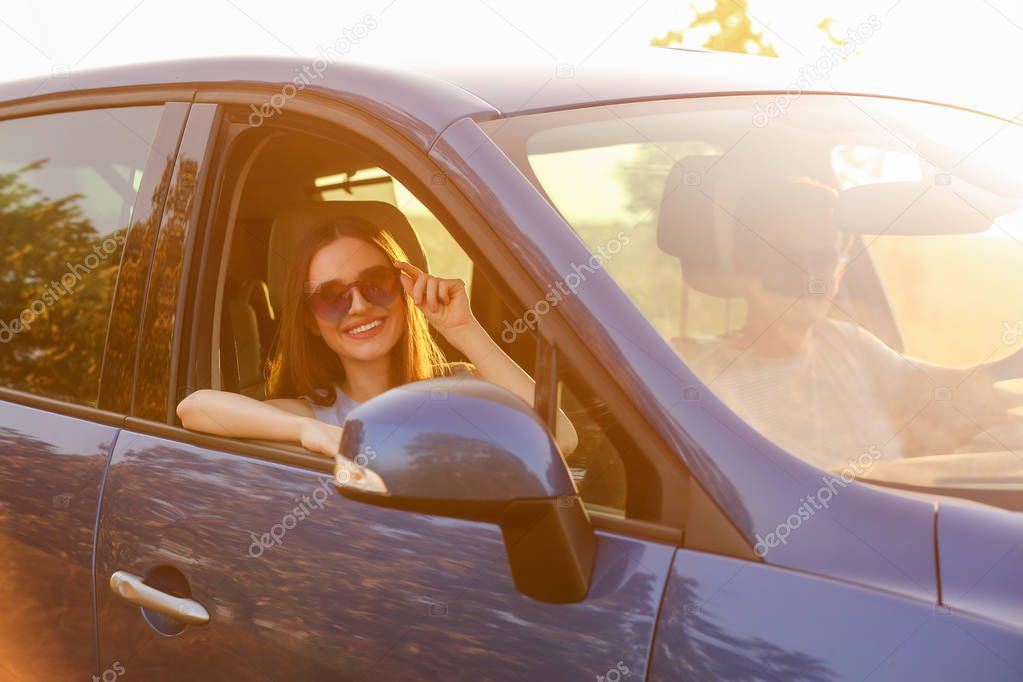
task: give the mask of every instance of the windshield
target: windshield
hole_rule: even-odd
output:
[[[603,265],[685,363],[743,420],[795,455],[823,469],[884,483],[965,496],[1023,510],[1023,431],[1016,415],[1023,367],[1023,241],[1023,130],[1015,123],[947,107],[879,98],[813,95],[794,97],[758,95],[709,97],[613,105],[536,114],[483,123],[484,129],[546,196],[594,253],[624,230],[630,237]]]

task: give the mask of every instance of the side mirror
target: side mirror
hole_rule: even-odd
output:
[[[499,524],[516,589],[537,600],[560,603],[580,601],[588,594],[597,540],[570,474],[550,434],[533,409],[514,394],[494,384],[471,377],[448,377],[415,382],[388,391],[352,410],[345,424],[335,470],[335,484],[343,496],[366,503],[421,513]]]

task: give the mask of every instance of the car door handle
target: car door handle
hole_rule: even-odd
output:
[[[171,595],[145,584],[142,578],[125,571],[115,571],[110,578],[110,589],[118,596],[133,604],[162,614],[172,619],[192,625],[207,625],[210,619],[208,611],[197,601]]]

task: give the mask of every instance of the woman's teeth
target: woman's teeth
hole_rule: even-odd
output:
[[[349,330],[348,333],[353,334],[357,334],[366,332],[375,328],[383,324],[382,320],[375,320],[365,324]]]

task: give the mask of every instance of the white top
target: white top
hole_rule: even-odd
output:
[[[341,427],[352,410],[354,410],[360,403],[351,398],[339,387],[335,385],[335,400],[333,404],[328,406],[319,405],[305,396],[304,398],[313,410],[315,418],[320,421],[337,426]]]
[[[899,459],[903,454],[896,424],[892,420],[892,415],[910,396],[916,373],[909,362],[872,335],[856,325],[829,319],[814,325],[803,353],[785,358],[767,358],[722,344],[712,344],[701,353],[681,352],[703,381],[741,417],[764,435],[796,455],[820,467],[834,471],[847,467],[866,452],[874,459]]]
[[[311,407],[317,420],[341,427],[352,410],[362,404],[349,397],[340,387],[334,384],[335,400],[333,404],[328,406],[319,405],[305,396],[302,397]],[[471,364],[463,362],[454,362],[448,364],[453,376],[475,375],[475,369]]]

